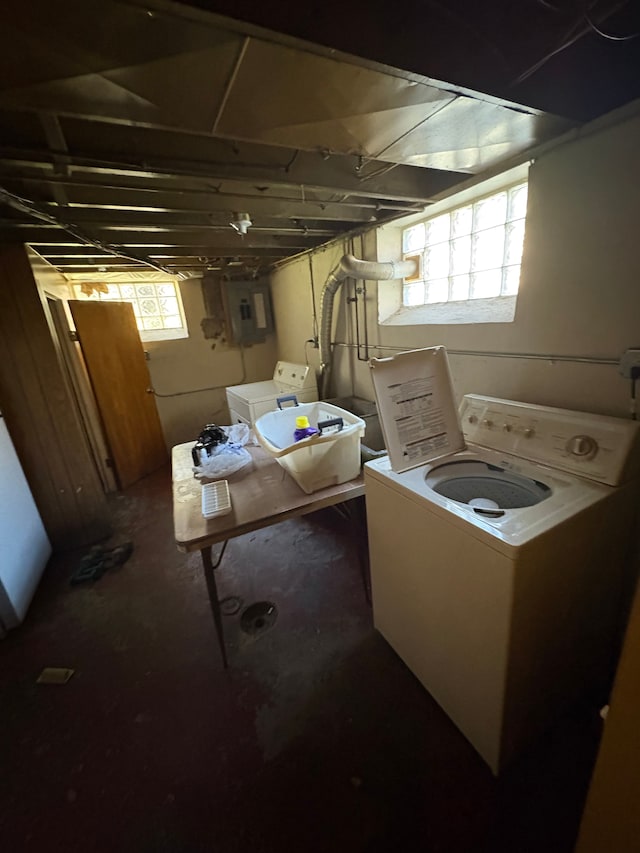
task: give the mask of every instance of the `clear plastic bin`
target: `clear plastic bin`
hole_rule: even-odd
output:
[[[365,420],[348,411],[326,402],[312,402],[270,412],[257,419],[254,429],[258,441],[296,481],[305,492],[309,494],[329,486],[346,482],[358,476],[361,466],[360,443],[365,431]],[[294,442],[296,416],[306,415],[311,425],[319,429],[319,434]]]

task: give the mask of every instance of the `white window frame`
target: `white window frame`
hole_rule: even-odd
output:
[[[403,279],[390,282],[380,282],[378,286],[378,321],[380,325],[406,325],[494,323],[514,322],[518,294],[427,304],[407,307],[403,305]],[[471,186],[431,205],[420,214],[406,217],[380,229],[379,238],[379,257],[383,257],[394,246],[393,256],[397,257],[398,248],[402,253],[402,235],[407,228],[500,192],[518,184],[528,182],[529,162],[480,183],[475,183]]]
[[[138,313],[136,316],[136,322],[142,343],[160,341],[175,340],[188,338],[189,334],[180,289],[179,279],[169,275],[151,272],[147,273],[128,274],[124,273],[111,273],[97,274],[95,278],[84,275],[75,274],[70,282],[74,299],[85,301],[102,301],[106,303],[119,301],[133,304],[133,300],[123,297],[119,300],[105,299],[103,294],[99,290],[95,290],[90,296],[81,292],[82,284],[93,284],[97,283],[110,285],[129,286],[171,284],[174,288],[181,323],[180,327],[160,329],[144,329],[140,328]]]

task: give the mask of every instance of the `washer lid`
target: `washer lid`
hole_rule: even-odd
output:
[[[270,379],[246,384],[226,387],[227,396],[235,397],[250,405],[261,402],[274,401],[280,390],[274,380]]]
[[[442,346],[400,353],[392,357],[369,360],[379,416],[392,469],[397,472],[405,471],[437,458],[465,449],[465,444],[454,399],[446,349]]]

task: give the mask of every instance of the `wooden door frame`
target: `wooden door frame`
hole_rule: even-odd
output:
[[[118,488],[110,458],[110,454],[97,405],[82,356],[82,352],[78,343],[73,340],[73,334],[62,298],[44,289],[43,295],[52,320],[50,326],[54,341],[61,355],[62,363],[68,378],[76,408],[91,451],[95,466],[105,492],[110,493],[116,492]]]

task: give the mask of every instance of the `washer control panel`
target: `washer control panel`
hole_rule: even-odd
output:
[[[577,435],[570,438],[566,446],[567,451],[572,455],[579,458],[583,458],[587,459],[594,458],[598,452],[599,446],[595,438],[589,435]]]
[[[617,485],[640,472],[639,422],[612,417],[504,400],[469,394],[464,397],[459,410],[461,426],[467,442],[501,451],[610,485]]]

